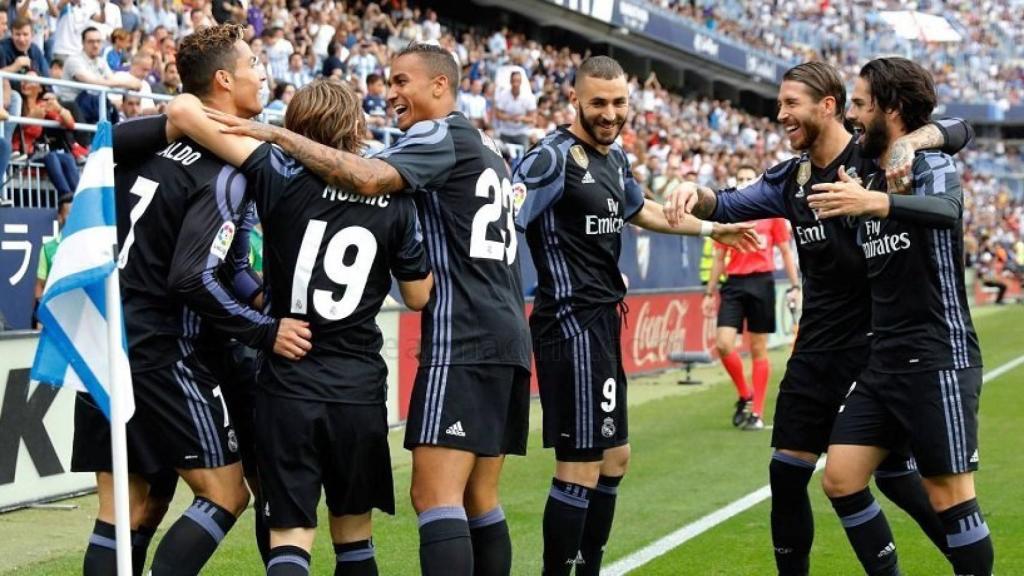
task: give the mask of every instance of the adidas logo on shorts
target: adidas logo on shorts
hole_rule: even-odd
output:
[[[461,421],[457,421],[446,429],[446,434],[448,435],[460,437],[466,437],[466,434],[463,428]]]
[[[970,459],[970,463],[978,463],[979,461],[979,454],[977,448],[973,453]]]

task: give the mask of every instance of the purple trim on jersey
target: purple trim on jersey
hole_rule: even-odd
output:
[[[418,122],[409,128],[403,136],[391,146],[380,151],[371,157],[380,159],[386,159],[396,152],[413,145],[433,145],[442,141],[448,134],[447,118],[440,120],[426,120]]]
[[[951,472],[955,474],[967,472],[969,465],[966,440],[965,421],[956,370],[938,372],[946,426],[947,437],[950,453]]]
[[[442,411],[447,382],[448,368],[451,358],[451,342],[452,318],[451,309],[453,296],[452,279],[450,274],[448,249],[439,200],[436,194],[427,194],[422,199],[425,232],[425,244],[435,278],[435,305],[432,314],[431,364],[428,373],[423,421],[420,434],[420,441],[426,443],[437,443],[440,431]]]
[[[216,433],[212,420],[212,415],[202,396],[195,387],[194,378],[190,371],[180,359],[172,367],[172,372],[184,395],[190,412],[203,455],[204,463],[206,468],[218,467],[223,465],[223,457],[219,450],[219,438]]]
[[[964,369],[970,366],[967,341],[967,332],[958,293],[958,287],[956,279],[957,271],[955,266],[953,245],[950,230],[938,230],[932,229],[932,251],[937,270],[944,315],[949,333],[954,369]]]
[[[581,327],[575,317],[571,303],[573,289],[570,272],[564,255],[561,250],[559,239],[555,230],[554,212],[548,209],[544,214],[544,220],[541,230],[544,243],[544,251],[554,283],[555,291],[554,298],[559,304],[556,318],[560,324],[564,337],[569,338],[582,332]]]

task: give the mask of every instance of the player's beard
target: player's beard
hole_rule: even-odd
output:
[[[603,146],[610,146],[618,137],[625,123],[625,117],[616,117],[611,126],[614,135],[609,138],[599,136],[597,129],[599,124],[578,111],[580,118],[580,124],[587,133],[594,141]],[[595,118],[599,118],[599,115],[595,115]]]
[[[793,149],[797,151],[802,151],[810,149],[813,146],[821,132],[821,125],[808,118],[799,121],[800,130],[803,134],[802,139],[798,142],[794,142],[791,138],[790,143]]]
[[[882,116],[878,115],[864,125],[864,133],[861,139],[861,153],[865,158],[878,159],[889,145],[891,139],[888,126]]]

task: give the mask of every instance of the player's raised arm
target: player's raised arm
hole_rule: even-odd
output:
[[[226,115],[207,110],[208,117],[221,123],[220,134],[231,134],[245,136],[278,145],[287,153],[331,185],[368,196],[374,196],[398,192],[406,188],[406,184],[400,172],[384,161],[330,148],[283,128]]]
[[[199,98],[191,94],[183,94],[176,97],[167,107],[166,112],[169,125],[183,133],[228,163],[239,168],[257,147],[262,143],[258,140],[242,136],[226,135],[221,133],[222,125],[208,117]]]

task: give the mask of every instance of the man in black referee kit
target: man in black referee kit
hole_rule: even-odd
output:
[[[865,259],[871,288],[873,342],[869,365],[858,377],[839,412],[831,440],[823,484],[859,558],[869,575],[899,575],[896,548],[887,521],[867,487],[872,472],[886,456],[893,437],[906,440],[915,457],[932,505],[941,519],[948,546],[948,557],[957,575],[991,576],[994,553],[987,525],[975,496],[973,475],[979,464],[977,419],[982,382],[982,364],[979,343],[972,323],[964,279],[962,193],[959,172],[952,157],[938,152],[924,152],[913,157],[913,195],[886,194],[886,181],[878,175],[865,175],[863,186],[840,168],[838,183],[816,184],[808,203],[824,219],[856,218],[857,239]],[[892,161],[891,148],[896,138],[927,123],[937,101],[932,76],[917,63],[901,58],[881,58],[864,65],[857,79],[848,118],[862,130],[861,147],[864,158],[881,159],[883,169]]]
[[[689,218],[677,227],[668,226],[661,205],[645,199],[632,174],[625,153],[615,141],[628,115],[628,88],[625,73],[614,59],[598,56],[586,59],[577,70],[571,98],[577,113],[573,125],[554,130],[527,154],[513,174],[518,210],[517,227],[525,232],[538,273],[537,299],[530,321],[543,410],[545,447],[555,448],[556,470],[544,514],[544,575],[569,574],[574,566],[577,576],[598,574],[611,528],[618,486],[626,471],[629,455],[625,373],[622,368],[620,327],[625,287],[618,265],[622,228],[627,221],[655,232],[707,236],[751,250],[758,246],[752,225],[724,226]]]
[[[846,87],[836,71],[824,62],[806,62],[786,71],[780,88],[778,118],[786,130],[792,147],[802,154],[768,169],[757,181],[744,189],[717,195],[711,190],[684,185],[672,192],[665,203],[670,221],[689,211],[698,217],[727,222],[783,216],[790,221],[796,238],[803,283],[803,312],[795,345],[780,386],[772,437],[773,453],[769,468],[772,493],[771,530],[779,576],[804,576],[809,573],[814,527],[807,487],[820,454],[826,450],[839,406],[850,386],[866,364],[869,353],[871,302],[863,255],[856,242],[857,226],[842,218],[819,219],[806,203],[813,184],[836,181],[840,165],[864,174],[876,171],[874,159],[865,158],[859,145],[842,123],[846,98]],[[894,452],[875,474],[876,486],[913,517],[942,551],[947,548],[941,522],[932,509],[909,455]],[[960,120],[942,120],[924,125],[894,141],[893,152],[904,151],[909,158],[890,163],[894,173],[906,164],[914,149],[939,148],[955,154],[972,136],[969,127]]]

